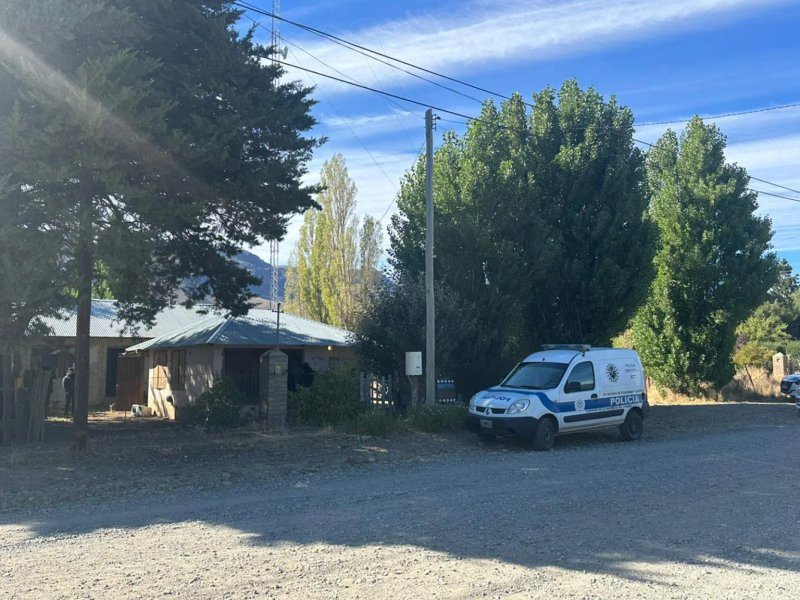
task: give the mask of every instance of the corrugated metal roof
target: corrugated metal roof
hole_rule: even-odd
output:
[[[117,319],[117,310],[113,300],[92,300],[92,311],[90,325],[90,337],[109,338],[151,338],[160,336],[208,318],[209,314],[200,314],[199,310],[211,308],[207,305],[198,306],[193,309],[177,306],[165,309],[158,314],[152,328],[142,325],[134,331],[127,331],[124,324]],[[53,331],[49,336],[64,337],[76,337],[77,323],[77,308],[65,310],[62,314],[63,318],[52,317],[42,320]]]
[[[228,317],[214,315],[180,329],[128,348],[128,351],[199,346],[207,345],[242,346],[274,346],[276,337],[276,313],[269,310],[252,309],[246,317]],[[345,330],[289,314],[282,314],[280,325],[280,346],[352,346],[352,334]]]

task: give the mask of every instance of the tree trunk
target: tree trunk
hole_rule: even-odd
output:
[[[0,374],[2,378],[2,388],[0,391],[3,401],[0,410],[2,410],[3,423],[2,440],[4,445],[10,445],[13,440],[13,436],[14,424],[12,420],[13,404],[14,399],[11,363],[11,353],[0,353]]]
[[[77,260],[78,276],[77,331],[74,425],[75,447],[79,452],[85,451],[88,435],[88,417],[90,362],[90,328],[93,269],[93,242],[92,199],[88,195],[81,198],[80,213],[80,227]]]

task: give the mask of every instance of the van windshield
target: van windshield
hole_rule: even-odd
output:
[[[568,364],[547,362],[529,362],[527,363],[521,363],[515,368],[501,385],[505,387],[532,389],[539,389],[543,390],[556,388],[561,380],[568,366]]]

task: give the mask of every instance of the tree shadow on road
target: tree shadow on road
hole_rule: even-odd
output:
[[[455,559],[488,559],[530,568],[555,567],[574,571],[615,575],[632,580],[668,585],[647,567],[667,563],[694,564],[726,570],[773,569],[800,571],[800,495],[795,458],[800,451],[797,425],[628,444],[619,442],[615,434],[602,432],[560,438],[558,451],[537,454],[515,445],[500,444],[481,451],[388,468],[368,467],[352,473],[295,475],[266,485],[234,485],[176,495],[151,496],[92,510],[87,507],[76,513],[74,507],[25,522],[0,514],[0,524],[24,525],[33,537],[88,533],[105,528],[135,529],[166,523],[173,524],[200,521],[248,533],[248,544],[255,546],[326,544],[334,547],[411,546],[447,554]]]

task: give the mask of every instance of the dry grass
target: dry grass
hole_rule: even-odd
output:
[[[783,400],[779,387],[779,381],[775,381],[770,373],[763,369],[757,369],[751,368],[749,374],[743,370],[738,371],[733,380],[725,386],[716,394],[712,392],[707,396],[689,396],[675,393],[669,390],[659,391],[652,382],[648,387],[648,399],[651,405],[695,405],[712,404],[722,402],[779,402]]]

